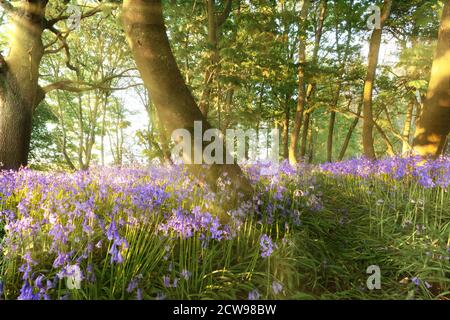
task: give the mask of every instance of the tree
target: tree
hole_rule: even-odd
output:
[[[123,6],[123,24],[137,67],[154,103],[161,120],[168,131],[172,132],[177,129],[185,129],[192,133],[194,132],[194,121],[201,121],[203,131],[211,128],[198,107],[191,93],[186,85],[173,55],[167,35],[163,14],[161,0],[151,0],[147,1],[141,0],[125,0]],[[235,191],[234,200],[238,200],[238,194],[249,195],[252,191],[252,187],[238,165],[234,164],[226,165],[213,164],[206,167],[199,165],[189,165],[188,167],[193,174],[210,185],[213,190],[217,190],[217,180],[225,174],[230,178]],[[196,144],[192,148],[195,153]]]
[[[310,1],[308,0],[304,0],[300,16],[300,24],[299,47],[299,57],[298,80],[298,90],[297,107],[295,115],[294,126],[291,134],[291,138],[289,150],[289,160],[291,164],[296,164],[298,156],[298,141],[303,120],[304,115],[305,103],[305,75],[306,53],[306,27],[308,10]]]
[[[205,117],[207,117],[209,111],[212,88],[212,84],[220,69],[220,60],[219,43],[221,36],[221,27],[226,21],[231,12],[232,8],[233,0],[227,0],[224,6],[224,11],[220,14],[216,13],[216,0],[206,0],[207,9],[206,7],[208,22],[208,45],[210,49],[210,65],[206,69],[204,83],[204,87],[200,103],[199,104],[200,109]]]
[[[302,139],[300,153],[300,157],[303,158],[305,157],[307,150],[309,128],[312,124],[311,123],[312,114],[315,106],[311,106],[311,100],[314,94],[317,87],[317,82],[314,78],[308,85],[306,91],[306,97],[305,99],[306,105],[310,105],[308,109],[304,111],[303,129],[302,134]],[[327,0],[321,0],[319,3],[319,12],[316,30],[315,31],[315,40],[313,52],[312,57],[312,66],[317,67],[319,58],[318,54],[320,49],[321,40],[323,35],[323,31],[325,19],[327,14],[328,2]],[[308,157],[311,159],[313,157]]]
[[[71,18],[63,12],[67,7],[68,1],[28,0],[20,0],[15,7],[8,1],[0,1],[1,8],[8,13],[12,29],[8,56],[4,59],[0,56],[0,169],[17,169],[28,164],[33,113],[38,106],[44,99],[47,93],[54,90],[66,90],[79,92],[87,88],[80,89],[78,83],[67,81],[52,83],[44,87],[39,86],[39,70],[43,56],[65,51],[67,67],[73,71],[77,70],[71,63],[71,57],[67,39],[72,30],[61,31],[57,25]],[[110,5],[105,3],[88,10],[81,14],[80,19],[84,19],[102,11],[102,7]],[[51,32],[53,39],[47,44],[43,44],[43,34],[46,30]],[[58,13],[56,17],[52,18],[54,13]]]
[[[443,153],[446,141],[450,131],[450,28],[450,0],[446,0],[443,11],[439,33],[436,54],[433,63],[428,91],[424,105],[424,109],[416,127],[416,132],[413,147],[415,152],[423,157],[428,157],[435,158]]]
[[[336,109],[338,105],[342,89],[344,80],[345,67],[349,59],[351,46],[353,26],[351,18],[351,14],[347,13],[346,29],[347,33],[347,37],[344,49],[344,55],[342,56],[340,51],[339,38],[339,11],[337,10],[338,6],[336,2],[335,7],[335,11],[334,13],[336,21],[336,28],[335,32],[336,44],[336,49],[338,60],[340,63],[338,67],[338,74],[337,87],[336,92],[333,99],[331,107],[328,131],[327,146],[327,161],[332,163],[333,153],[333,142],[336,119]],[[349,5],[350,9],[353,5],[353,0],[351,0]]]
[[[376,158],[373,135],[374,122],[372,106],[373,92],[376,75],[376,70],[377,68],[383,28],[389,16],[392,4],[392,0],[385,0],[381,11],[380,28],[375,28],[371,36],[369,52],[367,74],[364,86],[363,111],[364,118],[363,119],[363,141],[364,155],[371,160]]]
[[[27,165],[31,134],[33,112],[42,99],[43,95],[38,84],[38,73],[40,62],[44,53],[44,46],[41,38],[44,28],[44,17],[47,4],[46,0],[20,1],[19,7],[13,7],[8,1],[0,1],[1,6],[9,13],[11,22],[14,26],[14,31],[10,45],[10,53],[5,59],[1,56],[0,85],[0,169],[16,169],[23,165]]]

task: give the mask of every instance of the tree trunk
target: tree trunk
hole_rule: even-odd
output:
[[[363,123],[363,141],[364,155],[370,159],[375,159],[376,157],[374,145],[373,131],[374,123],[372,107],[373,92],[374,84],[378,62],[380,46],[381,46],[382,30],[384,25],[390,14],[392,4],[392,0],[385,0],[384,3],[381,14],[381,29],[374,29],[371,37],[368,61],[368,70],[364,86],[363,109],[364,120]]]
[[[285,103],[285,107],[284,114],[285,112],[285,117],[283,125],[282,139],[283,147],[283,158],[288,160],[289,156],[289,133],[290,113],[290,109],[289,105],[290,101],[290,97],[286,94]]]
[[[158,113],[157,119],[155,119],[154,123],[156,123],[156,127],[159,133],[159,137],[161,141],[161,149],[163,156],[164,161],[168,164],[173,165],[172,157],[170,147],[170,138],[166,129],[162,122],[160,117]]]
[[[310,123],[311,114],[308,111],[304,116],[304,121],[303,125],[302,138],[300,154],[300,157],[303,158],[305,157],[307,149],[307,141]]]
[[[219,59],[218,54],[218,42],[217,27],[215,9],[215,0],[206,0],[207,5],[208,29],[208,44],[210,48],[210,63],[207,67],[205,72],[204,87],[199,105],[200,110],[205,117],[206,118],[209,112],[213,78],[215,77],[216,68]]]
[[[231,123],[231,116],[230,114],[233,103],[234,94],[235,90],[233,86],[227,90],[226,95],[225,101],[224,112],[225,120],[221,121],[219,121],[224,123],[219,123],[219,127],[220,127],[222,132],[226,132],[226,131],[229,127]]]
[[[227,0],[224,11],[221,15],[216,15],[216,5],[215,0],[206,0],[207,7],[208,33],[208,44],[210,48],[210,63],[205,72],[204,87],[199,105],[201,111],[206,119],[208,114],[209,113],[213,82],[219,72],[220,68],[219,40],[221,36],[219,32],[221,27],[228,17],[231,12],[232,4],[232,0]]]
[[[410,137],[411,129],[412,119],[414,108],[414,99],[411,99],[411,100],[408,105],[405,121],[402,134],[403,139],[402,148],[402,155],[405,155],[410,152],[411,147],[409,141],[410,143]]]
[[[339,153],[338,161],[342,161],[344,157],[346,152],[352,136],[355,129],[358,124],[362,111],[362,106],[363,105],[359,104],[357,114],[350,127],[347,134],[343,144],[341,148],[340,155]]]
[[[305,105],[305,78],[306,50],[306,27],[308,8],[311,0],[304,0],[303,5],[300,16],[300,29],[299,52],[298,82],[298,93],[297,106],[294,123],[294,127],[291,133],[291,139],[289,149],[289,160],[291,164],[296,164],[298,156],[298,141],[302,124]]]
[[[422,115],[417,123],[413,149],[416,153],[425,158],[436,158],[443,153],[446,140],[450,132],[450,35],[450,0],[446,0],[441,21],[439,33],[437,50],[431,73],[431,77]]]
[[[315,42],[313,52],[312,61],[312,65],[316,66],[318,61],[318,54],[322,37],[325,18],[326,18],[327,8],[327,0],[320,0],[320,10],[315,38]],[[313,109],[311,108],[305,111],[303,128],[302,137],[302,144],[300,153],[300,157],[304,158],[306,154],[307,146],[308,131],[310,124],[310,120],[312,116]],[[306,95],[305,104],[309,105],[311,98],[312,97],[316,87],[316,83],[314,82],[309,83],[306,91]]]
[[[101,165],[105,167],[105,145],[104,140],[106,132],[106,113],[108,101],[109,94],[105,92],[102,107],[102,121],[101,138],[101,142],[100,146],[101,152]]]
[[[336,49],[339,61],[341,61],[339,68],[339,74],[338,85],[332,106],[332,110],[330,113],[327,144],[327,161],[331,163],[333,160],[333,144],[334,132],[336,120],[336,110],[338,106],[344,79],[343,78],[345,71],[345,66],[347,63],[350,53],[350,48],[352,37],[352,23],[350,17],[347,16],[347,37],[344,54],[343,58],[341,60],[341,55],[339,50],[339,24],[337,21],[336,28],[335,36],[336,42]],[[336,7],[337,4],[335,4],[335,14],[337,17],[339,13],[337,12]],[[353,0],[349,2],[351,7],[353,4]]]
[[[388,137],[384,131],[378,124],[374,122],[374,125],[381,136],[386,145],[387,149],[386,151],[389,156],[395,156],[395,151],[393,146],[391,142]]]
[[[313,120],[309,128],[308,133],[309,154],[308,157],[308,163],[312,163],[314,159],[314,122]]]
[[[333,140],[334,130],[336,118],[336,113],[335,111],[331,111],[330,113],[329,126],[328,136],[327,143],[327,160],[328,162],[332,162],[333,146]]]
[[[167,131],[172,132],[177,129],[185,129],[192,133],[194,132],[194,121],[201,121],[203,131],[211,128],[198,107],[191,93],[186,85],[174,58],[166,31],[163,15],[161,0],[125,0],[123,6],[123,20],[125,32],[139,71],[144,82],[152,97],[153,102]],[[235,193],[232,200],[238,200],[236,196],[240,193],[249,196],[253,190],[248,180],[243,174],[239,166],[235,164],[225,165],[212,164],[207,166],[197,165],[188,165],[189,170],[202,181],[206,182],[213,190],[217,190],[217,179],[226,173],[230,179]],[[202,153],[203,150],[195,150],[197,146],[193,144],[194,152]]]
[[[38,71],[44,50],[41,38],[44,26],[44,18],[47,1],[21,1],[20,6],[13,10],[11,14],[11,21],[14,26],[14,30],[11,34],[10,52],[0,70],[0,169],[16,169],[27,165],[32,125],[32,117],[34,110],[43,98],[43,94],[38,85]]]
[[[446,141],[444,144],[443,155],[447,155],[449,152],[449,136],[448,138],[447,136]]]

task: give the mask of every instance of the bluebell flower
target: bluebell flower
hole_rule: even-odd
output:
[[[164,276],[163,279],[163,285],[168,288],[171,287],[170,278],[169,276]]]
[[[266,258],[266,257],[270,257],[272,254],[275,246],[274,245],[271,238],[265,234],[261,236],[260,241],[261,257]]]
[[[18,298],[18,300],[39,300],[40,298],[39,294],[37,294],[33,293],[33,289],[31,285],[30,285],[28,281],[25,281],[21,289],[20,290],[20,294]]]
[[[261,295],[260,294],[258,290],[256,289],[255,289],[250,292],[249,291],[248,300],[259,300]]]
[[[281,283],[274,281],[272,284],[272,289],[275,295],[279,294],[283,289],[283,285]]]
[[[187,280],[191,277],[192,273],[185,269],[181,272],[181,276],[186,280]]]
[[[143,300],[143,293],[142,289],[138,288],[136,294],[137,301],[138,300]]]
[[[43,280],[44,282],[44,277],[42,274],[38,276],[35,281],[35,286],[40,289],[43,289],[44,287]]]

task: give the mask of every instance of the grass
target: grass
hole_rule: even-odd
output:
[[[5,287],[2,299],[17,299],[25,280],[32,288],[32,294],[53,299],[248,299],[250,292],[256,289],[263,299],[450,299],[449,237],[450,233],[450,197],[447,190],[439,187],[426,189],[412,179],[398,181],[385,176],[374,176],[367,178],[334,175],[309,171],[298,174],[282,175],[274,182],[262,177],[257,184],[259,199],[241,210],[242,218],[230,219],[230,230],[236,234],[226,239],[205,241],[214,231],[200,229],[187,238],[170,228],[165,235],[160,226],[170,220],[172,209],[181,207],[190,211],[196,206],[212,211],[219,200],[206,196],[200,188],[181,180],[162,186],[169,196],[160,204],[144,210],[133,204],[132,193],[128,193],[111,183],[104,197],[99,196],[102,183],[93,178],[76,191],[68,191],[61,187],[52,189],[50,198],[42,199],[46,191],[35,186],[25,188],[31,177],[9,197],[3,197],[2,210],[9,209],[17,213],[16,221],[26,217],[16,207],[26,199],[32,221],[42,221],[48,212],[56,211],[60,224],[74,227],[65,243],[57,242],[57,250],[50,250],[55,241],[49,234],[50,223],[41,223],[39,230],[12,235],[5,227],[6,217],[0,220],[0,235],[3,239],[3,254],[0,258],[0,275]],[[65,265],[55,267],[54,262],[58,252],[72,252],[68,264],[79,264],[84,277],[79,290],[69,290],[63,275],[56,277]],[[83,220],[87,215],[86,211],[80,215],[60,214],[57,207],[66,204],[73,210],[74,202],[85,203],[94,195],[92,207],[97,217],[91,219],[92,233],[86,234],[82,229]],[[111,263],[111,250],[116,242],[105,238],[106,225],[120,219],[139,222],[120,225],[118,232],[128,243],[116,245],[124,260],[120,263]],[[366,271],[370,265],[379,265],[381,272],[381,290],[368,290],[366,283],[369,276]],[[269,257],[261,257],[260,239],[267,234],[274,242],[274,249]],[[28,251],[34,260],[29,277],[23,281],[24,256]],[[150,184],[161,185],[165,178],[154,179],[141,175],[132,186]],[[40,286],[35,283],[39,274],[52,283],[48,286]],[[281,293],[273,290],[273,282],[282,284]],[[127,291],[132,280],[136,280],[136,287]],[[104,221],[104,229],[98,221]]]

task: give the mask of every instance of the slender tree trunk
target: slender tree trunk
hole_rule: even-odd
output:
[[[220,126],[222,132],[226,132],[226,131],[229,127],[231,123],[231,117],[230,113],[233,103],[235,89],[232,87],[227,90],[225,101],[224,112],[225,120],[221,121],[224,123]]]
[[[256,144],[255,149],[257,157],[259,155],[259,151],[260,135],[260,120],[258,120],[256,124]]]
[[[374,125],[381,136],[386,145],[387,149],[386,151],[389,156],[395,156],[395,151],[393,146],[389,138],[384,131],[378,124],[374,122]]]
[[[300,155],[301,158],[304,158],[306,154],[307,150],[307,141],[310,124],[311,114],[310,112],[306,112],[304,116],[302,136],[301,146]]]
[[[76,170],[76,168],[71,159],[67,151],[67,136],[64,117],[64,114],[60,97],[59,93],[56,94],[56,95],[58,110],[59,124],[61,128],[62,133],[61,142],[61,151],[67,164],[71,170]]]
[[[105,93],[102,106],[102,120],[101,139],[101,162],[102,166],[105,166],[105,146],[104,142],[106,131],[106,114],[108,99],[109,94]]]
[[[219,46],[218,46],[221,35],[219,31],[221,27],[228,17],[231,12],[232,4],[232,0],[227,0],[224,11],[221,15],[217,15],[216,10],[216,0],[206,0],[207,7],[208,33],[208,44],[210,48],[210,63],[205,72],[204,87],[199,105],[199,108],[206,119],[209,112],[212,89],[212,85],[220,70],[220,61]]]
[[[282,139],[283,147],[283,158],[288,160],[289,156],[289,133],[290,113],[289,103],[290,98],[286,94],[285,103],[285,117],[283,125]]]
[[[364,119],[363,124],[363,141],[364,155],[370,159],[375,159],[376,157],[374,145],[373,131],[374,123],[372,107],[373,91],[379,56],[379,52],[381,44],[382,32],[383,27],[390,14],[392,4],[392,0],[385,0],[384,3],[381,14],[381,29],[374,29],[371,37],[368,61],[368,69],[364,87],[363,108]]]
[[[171,132],[177,129],[185,129],[194,134],[194,121],[201,121],[203,132],[211,127],[199,109],[180,72],[172,52],[167,35],[163,15],[161,0],[125,0],[123,6],[123,17],[124,27],[130,47],[143,80],[152,97],[153,102],[166,129]],[[243,174],[239,166],[235,164],[227,165],[212,164],[207,166],[197,165],[189,165],[188,167],[193,174],[210,185],[213,190],[217,190],[217,179],[226,173],[231,180],[235,194],[233,198],[237,200],[239,193],[249,196],[253,190],[248,180]],[[204,149],[196,150],[198,146],[192,143],[194,152],[202,153]]]
[[[350,127],[348,131],[340,152],[338,159],[338,161],[342,161],[344,157],[354,131],[357,126],[362,113],[362,106],[363,105],[359,104],[357,114]]]
[[[446,141],[444,144],[443,153],[441,154],[445,155],[448,154],[449,148],[449,136],[448,138],[447,136]]]
[[[312,65],[316,66],[318,62],[318,54],[320,47],[321,40],[323,32],[324,22],[326,17],[327,11],[327,0],[320,0],[320,9],[319,18],[317,24],[312,60]],[[304,120],[302,136],[302,144],[300,153],[300,157],[303,158],[305,157],[307,149],[307,142],[308,132],[310,125],[310,121],[312,117],[313,110],[311,106],[308,110],[304,111]],[[309,105],[315,90],[316,86],[315,80],[308,84],[306,91],[306,105]]]
[[[17,169],[22,166],[26,166],[28,162],[28,156],[30,144],[32,125],[32,118],[34,110],[43,98],[44,94],[38,84],[38,72],[44,49],[41,38],[44,27],[45,8],[48,2],[43,0],[39,1],[21,1],[18,7],[13,9],[10,18],[14,27],[11,33],[11,39],[9,56],[5,59],[5,63],[0,70],[0,169]]]
[[[344,55],[342,59],[341,58],[340,50],[339,45],[339,24],[337,21],[335,34],[336,42],[336,50],[338,54],[338,60],[341,61],[339,68],[339,74],[338,85],[332,106],[333,110],[330,112],[329,127],[327,143],[327,161],[331,163],[333,160],[333,142],[336,119],[337,114],[335,110],[338,106],[344,79],[343,78],[345,71],[345,66],[347,63],[350,53],[350,48],[352,37],[352,23],[350,17],[347,17],[347,38],[346,42]],[[339,14],[336,9],[335,12],[336,18]],[[351,7],[353,4],[353,0],[349,2]],[[335,10],[337,5],[335,4]]]
[[[439,33],[437,50],[431,73],[431,77],[422,115],[417,123],[414,144],[414,151],[421,156],[425,158],[436,158],[443,153],[446,140],[450,132],[450,35],[450,0],[446,0],[445,2]]]
[[[78,124],[79,128],[78,137],[79,141],[78,142],[78,166],[81,170],[85,170],[86,169],[85,164],[83,159],[84,143],[84,119],[82,105],[82,100],[81,95],[82,94],[78,93],[77,102],[77,107]]]
[[[218,55],[218,38],[217,29],[215,0],[206,0],[207,5],[208,29],[208,44],[210,48],[210,65],[208,65],[205,72],[204,87],[199,105],[200,110],[205,117],[206,118],[209,112],[212,89],[213,78],[214,78],[219,58]]]
[[[314,122],[313,120],[308,131],[308,140],[309,148],[308,163],[312,163],[314,159]]]
[[[410,152],[411,147],[409,141],[410,143],[410,135],[411,131],[412,119],[414,108],[414,99],[411,99],[408,105],[405,121],[402,133],[403,140],[402,147],[402,154],[405,155]]]
[[[330,113],[329,126],[328,136],[327,143],[327,160],[328,162],[332,162],[333,156],[332,158],[333,152],[333,140],[334,130],[336,118],[336,113],[335,111],[331,111]]]
[[[298,82],[298,95],[296,112],[295,114],[294,127],[291,133],[291,139],[289,149],[289,160],[291,164],[296,164],[298,156],[298,141],[302,124],[304,111],[305,107],[305,75],[306,53],[306,26],[309,4],[310,6],[310,0],[304,0],[303,5],[300,16],[300,29],[299,52]]]

